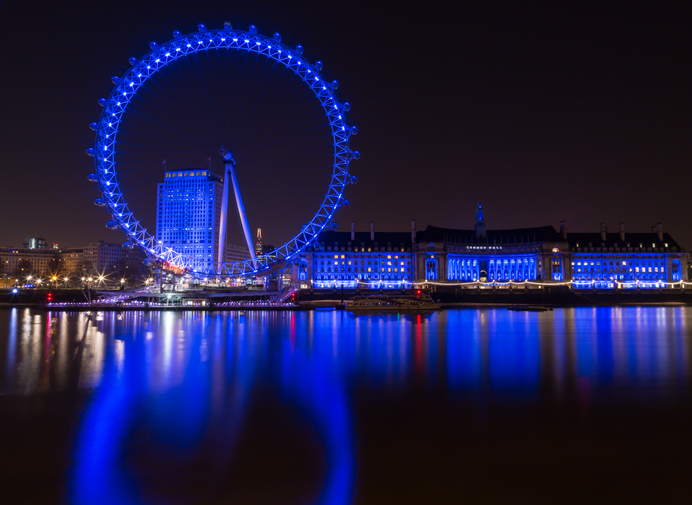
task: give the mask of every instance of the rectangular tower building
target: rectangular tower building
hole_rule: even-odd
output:
[[[163,246],[169,247],[193,260],[193,268],[204,270],[210,269],[217,260],[219,229],[223,184],[220,177],[207,169],[190,169],[176,171],[166,171],[164,182],[158,184],[156,238]]]

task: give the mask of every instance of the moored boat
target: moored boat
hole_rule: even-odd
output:
[[[435,302],[429,295],[407,296],[402,295],[394,296],[366,296],[356,297],[345,305],[345,311],[355,312],[419,312],[439,310],[441,308],[441,304]]]

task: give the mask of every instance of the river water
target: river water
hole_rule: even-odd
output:
[[[22,308],[0,310],[0,503],[156,504],[453,504],[690,503],[692,456],[691,360],[692,310],[684,307],[565,308],[543,313],[513,312],[501,308],[451,310],[423,316],[389,315],[356,316],[340,311],[284,312],[106,312],[89,319],[81,313],[50,313]]]

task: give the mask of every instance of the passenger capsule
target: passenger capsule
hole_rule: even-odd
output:
[[[224,29],[227,30],[232,30],[232,26],[230,22],[229,21],[225,21],[224,24]]]
[[[352,159],[357,160],[360,158],[360,152],[358,151],[353,151],[352,155]]]
[[[357,184],[358,180],[359,179],[355,176],[351,176],[350,181],[351,184]]]
[[[256,35],[257,35],[258,31],[258,30],[255,25],[250,25],[249,30],[251,34]]]
[[[274,40],[279,43],[280,43],[282,39],[280,34],[277,32],[275,32],[273,36]]]
[[[319,71],[321,71],[323,68],[323,63],[321,61],[317,61],[315,64],[315,68]]]
[[[339,86],[339,84],[337,80],[333,80],[331,84],[333,90],[337,90]]]
[[[99,98],[98,103],[104,108],[107,102],[108,101],[104,98]]]
[[[206,26],[204,24],[200,23],[199,25],[198,23],[198,31],[201,32],[206,32],[207,30]]]
[[[332,221],[330,225],[331,229],[335,230],[338,229],[338,223],[337,223],[333,221]]]
[[[114,221],[108,221],[106,225],[107,228],[114,230],[118,228],[118,223]]]
[[[175,39],[181,38],[182,37],[182,33],[180,31],[176,30],[172,32]]]
[[[94,149],[90,147],[85,150],[86,154],[92,157],[95,156],[95,151]]]
[[[155,42],[153,41],[149,43],[151,50],[154,50],[158,48],[158,44]]]
[[[129,61],[130,65],[133,66],[137,64],[138,60],[134,57],[130,57],[128,61]]]
[[[127,241],[123,243],[123,248],[129,249],[133,249],[134,248],[134,244],[130,241]]]
[[[343,202],[342,204],[344,208],[349,208],[350,206],[350,201],[348,200],[343,200]]]
[[[120,79],[120,78],[116,76],[112,76],[111,79],[112,83],[116,85],[119,83]]]
[[[351,136],[352,135],[357,135],[358,131],[357,127],[356,126],[352,126],[350,129]]]
[[[90,182],[98,182],[98,176],[94,173],[89,173],[87,177]]]
[[[304,49],[302,45],[297,45],[295,51],[298,55],[302,55],[304,51]]]
[[[95,205],[101,207],[105,207],[106,205],[106,201],[102,198],[97,198],[94,202]]]
[[[98,124],[95,122],[93,122],[89,124],[90,129],[93,131],[97,131],[98,129]]]
[[[351,107],[349,102],[345,102],[343,105],[343,109],[345,113],[346,112],[350,111]]]

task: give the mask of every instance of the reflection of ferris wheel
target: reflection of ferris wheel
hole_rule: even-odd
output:
[[[359,153],[349,149],[349,137],[357,133],[356,127],[346,125],[345,117],[351,106],[336,99],[337,81],[326,81],[321,74],[322,62],[312,64],[302,57],[302,45],[292,49],[282,44],[278,32],[271,39],[260,35],[252,25],[248,32],[234,30],[228,22],[222,30],[208,30],[200,24],[198,33],[186,35],[174,31],[174,39],[164,44],[150,43],[151,51],[140,59],[130,58],[132,68],[121,78],[113,77],[115,88],[108,99],[98,100],[104,109],[99,122],[90,124],[96,135],[95,147],[86,150],[95,160],[96,172],[88,177],[98,184],[101,195],[95,203],[108,209],[113,218],[107,225],[111,229],[119,228],[128,236],[125,247],[140,247],[151,260],[166,263],[190,273],[205,275],[243,275],[256,273],[292,259],[315,241],[321,231],[338,227],[332,218],[339,207],[349,205],[343,194],[346,185],[358,181],[348,170],[350,159],[359,159]],[[146,229],[151,224],[134,215],[154,201],[151,184],[161,173],[146,173],[139,166],[152,166],[150,151],[180,152],[182,156],[211,153],[212,142],[205,141],[198,132],[213,123],[219,127],[206,137],[215,141],[214,150],[230,135],[243,139],[238,148],[253,164],[252,176],[245,174],[240,187],[249,187],[251,205],[277,220],[275,240],[283,245],[255,257],[248,222],[234,171],[236,165],[232,155],[222,147],[226,196],[231,179],[245,242],[252,257],[246,260],[222,261],[226,223],[221,219],[219,255],[212,267],[202,269],[180,248],[163,243]],[[300,205],[279,205],[280,195],[295,193]],[[188,103],[175,112],[179,102],[192,96],[198,92],[198,103]],[[233,152],[241,170],[244,162],[235,146],[227,144]],[[206,111],[208,118],[196,125],[193,117]],[[272,110],[283,110],[284,125],[279,120]],[[227,118],[234,124],[231,128],[224,125]],[[299,93],[310,94],[309,101]],[[305,159],[296,160],[296,152]],[[130,197],[137,194],[141,202]]]

